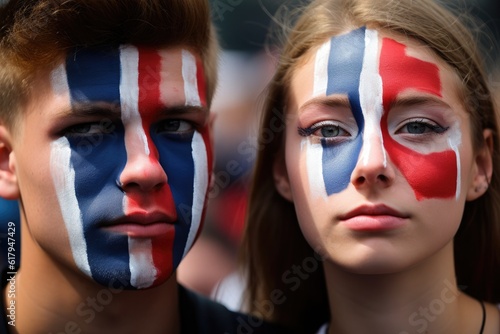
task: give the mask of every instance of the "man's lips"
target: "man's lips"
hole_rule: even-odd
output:
[[[395,229],[404,225],[409,215],[400,212],[388,206],[381,204],[375,205],[362,205],[343,215],[339,216],[339,220],[349,228],[349,229],[357,231],[379,231]]]
[[[124,224],[130,224],[147,225],[154,224],[159,222],[170,223],[174,223],[177,219],[176,213],[172,214],[168,214],[160,212],[154,212],[152,213],[134,213],[128,214],[118,219],[108,222],[105,226],[110,226]]]
[[[111,232],[126,234],[131,237],[146,238],[165,235],[174,230],[174,224],[177,219],[177,215],[169,215],[158,212],[155,213],[141,214],[136,213],[127,215],[115,220],[103,224],[102,227]]]

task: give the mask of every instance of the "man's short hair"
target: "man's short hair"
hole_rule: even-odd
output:
[[[70,52],[107,45],[135,44],[159,47],[177,46],[183,45],[198,53],[201,57],[204,65],[207,87],[207,101],[209,105],[216,85],[217,44],[213,26],[210,21],[210,11],[208,1],[203,0],[20,0],[10,0],[0,10],[0,121],[11,127],[30,94],[31,82],[38,71],[46,69],[50,70]]]

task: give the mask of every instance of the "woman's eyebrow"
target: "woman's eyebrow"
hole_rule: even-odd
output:
[[[429,105],[440,106],[450,108],[448,104],[439,98],[432,96],[410,96],[397,98],[390,104],[390,109],[406,107],[418,106],[423,105]]]
[[[330,97],[317,97],[310,100],[304,103],[299,109],[299,113],[304,111],[313,106],[323,106],[337,108],[351,108],[351,106],[347,96],[336,96]]]

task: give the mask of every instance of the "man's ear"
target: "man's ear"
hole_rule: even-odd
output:
[[[472,201],[483,195],[488,189],[493,171],[493,165],[492,156],[494,147],[493,138],[493,133],[491,129],[483,130],[484,143],[482,148],[476,153],[473,179],[467,192],[467,200]]]
[[[276,157],[273,163],[273,175],[275,186],[279,194],[287,200],[291,202],[293,201],[293,195],[291,189],[287,170],[286,165],[284,154],[283,152],[279,152]]]
[[[0,197],[10,200],[14,200],[19,198],[19,188],[17,182],[17,178],[15,172],[15,158],[12,149],[11,143],[12,141],[11,136],[9,131],[4,125],[0,123]]]

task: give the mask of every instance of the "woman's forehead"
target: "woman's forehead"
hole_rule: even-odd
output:
[[[433,93],[441,89],[431,88],[437,84],[448,86],[446,94],[458,99],[461,85],[458,76],[452,68],[432,51],[431,48],[409,37],[383,30],[375,30],[362,27],[330,38],[323,43],[311,49],[293,71],[292,77],[289,105],[294,105],[296,97],[299,101],[304,98],[324,95],[328,96],[334,93],[345,93],[361,88],[359,84],[370,84],[382,79],[389,84],[395,84]],[[414,84],[415,80],[420,82],[417,86],[411,87],[411,83],[404,82],[409,79]],[[381,71],[386,71],[385,77],[381,78]],[[371,71],[373,75],[365,75]]]

